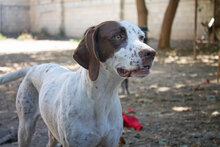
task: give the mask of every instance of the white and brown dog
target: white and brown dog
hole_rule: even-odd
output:
[[[121,81],[128,77],[144,77],[148,75],[154,59],[155,54],[155,50],[143,43],[144,38],[144,34],[139,27],[132,23],[125,21],[106,21],[88,30],[74,53],[73,58],[82,66],[78,71],[74,72],[55,64],[45,64],[24,68],[0,77],[0,85],[17,79],[21,77],[25,76],[18,90],[16,101],[16,107],[19,118],[18,142],[20,147],[27,147],[30,145],[31,137],[34,132],[37,119],[40,115],[48,127],[49,137],[48,147],[54,147],[57,141],[64,147],[94,147],[99,146],[112,147],[116,147],[122,132],[123,127],[122,110],[118,95],[118,91]]]

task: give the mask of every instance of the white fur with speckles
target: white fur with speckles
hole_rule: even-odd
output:
[[[144,41],[142,40],[140,40],[140,36],[145,36],[144,32],[136,25],[132,23],[125,21],[119,21],[120,25],[126,28],[126,32],[128,37],[127,40],[127,45],[123,48],[122,48],[117,52],[114,55],[115,60],[113,64],[114,64],[115,68],[122,68],[128,70],[132,70],[136,69],[142,65],[142,60],[139,55],[139,52],[144,49],[153,50],[155,50],[146,44],[142,42]],[[110,58],[109,60],[111,60]]]

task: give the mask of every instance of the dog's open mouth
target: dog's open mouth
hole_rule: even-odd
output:
[[[145,65],[145,66],[137,68],[138,69],[132,70],[127,70],[123,68],[117,68],[117,70],[118,74],[122,77],[132,77],[130,76],[144,77],[150,73],[150,71],[151,65]]]

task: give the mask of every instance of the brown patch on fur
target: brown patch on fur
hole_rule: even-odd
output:
[[[137,57],[137,54],[135,50],[134,52],[134,56]]]
[[[99,28],[98,35],[99,51],[98,49],[100,60],[101,62],[105,62],[108,58],[111,58],[114,54],[116,52],[123,46],[125,45],[127,37],[126,31],[124,27],[120,26],[120,24],[116,22],[112,21],[109,22],[104,24]],[[116,39],[115,35],[119,35],[123,37],[120,39]]]
[[[135,34],[137,34],[135,30],[134,29],[133,27],[132,30]]]
[[[96,53],[97,51],[95,38],[96,34],[96,30],[95,29],[91,29],[87,31],[85,36],[83,40],[81,41],[79,45],[75,51],[73,55],[73,58],[82,66],[87,69],[88,69],[90,78],[93,82],[94,81],[97,79],[99,72],[99,68],[100,64],[97,53]]]

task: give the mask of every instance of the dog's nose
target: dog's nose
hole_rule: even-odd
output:
[[[143,50],[139,52],[139,56],[142,58],[154,58],[156,54],[156,52],[154,50],[144,49]]]

